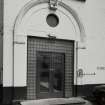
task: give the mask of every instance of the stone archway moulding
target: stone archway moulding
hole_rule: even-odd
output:
[[[13,29],[13,36],[15,36],[18,28],[22,20],[27,12],[33,7],[37,5],[45,3],[49,3],[49,0],[32,0],[28,2],[20,11],[16,18]],[[58,5],[64,8],[73,16],[77,23],[80,31],[80,42],[83,43],[85,42],[86,37],[84,27],[80,19],[79,18],[79,17],[75,10],[74,11],[71,7],[60,1],[58,1]]]
[[[29,10],[38,5],[41,4],[45,3],[45,4],[49,3],[49,0],[32,0],[28,2],[20,11],[15,20],[13,30],[13,42],[14,40],[13,49],[13,85],[16,86],[27,86],[27,65],[26,67],[27,63],[27,42],[26,43],[22,42],[15,42],[15,36],[19,36],[17,35],[18,33],[17,34],[18,30],[18,29],[22,22],[22,18],[23,20],[25,16],[29,11]],[[77,26],[80,32],[79,33],[80,40],[78,41],[83,44],[84,47],[85,39],[86,38],[85,35],[84,27],[83,25],[79,18],[79,17],[75,10],[74,11],[71,7],[60,1],[58,1],[58,5],[61,7],[62,7],[70,13],[75,20],[78,26]],[[19,41],[24,39],[21,38],[23,37],[18,37],[20,38]],[[20,78],[22,78],[22,79],[19,79],[18,75],[20,75]],[[25,38],[27,37],[24,37],[25,41],[27,41]],[[76,47],[78,47],[79,48],[77,44]],[[21,57],[21,61],[20,63],[20,59]],[[23,78],[23,74],[24,74],[24,78]],[[77,39],[76,42],[78,43]],[[18,41],[18,38],[17,39]]]

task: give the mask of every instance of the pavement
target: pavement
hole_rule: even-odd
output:
[[[80,97],[74,97],[72,98],[52,98],[46,99],[32,100],[23,101],[22,100],[21,105],[59,105],[63,104],[64,105],[64,104],[69,105],[98,105],[94,103],[84,99]]]

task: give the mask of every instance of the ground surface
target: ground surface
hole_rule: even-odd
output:
[[[99,105],[94,102],[90,102],[92,101],[85,100],[82,98],[67,98],[69,99],[63,98],[54,98],[52,99],[46,99],[42,100],[44,99],[39,100],[35,100],[27,101],[20,103],[23,105],[63,105],[61,104],[65,105],[66,102],[66,105],[97,105]],[[78,104],[78,103],[79,103],[80,104]]]

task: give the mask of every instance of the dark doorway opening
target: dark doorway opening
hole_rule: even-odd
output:
[[[64,97],[64,74],[65,62],[64,64],[65,59],[65,55],[64,53],[48,52],[39,52],[38,50],[37,55],[37,62],[36,60],[37,64],[37,97],[39,98],[43,98],[47,97],[45,98],[60,97]]]

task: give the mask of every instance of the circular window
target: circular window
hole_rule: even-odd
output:
[[[56,27],[59,23],[59,18],[54,14],[49,14],[46,19],[48,25],[52,27]]]

